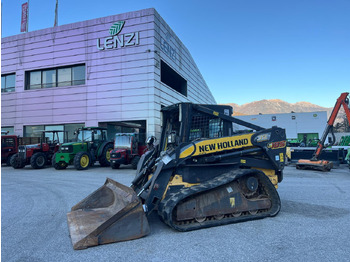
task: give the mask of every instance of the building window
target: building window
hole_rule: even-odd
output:
[[[74,132],[79,128],[84,127],[83,123],[79,124],[73,124],[51,125],[47,125],[25,126],[24,129],[24,137],[41,137],[41,134],[43,130],[48,131],[57,130],[64,131],[64,134],[63,132],[59,133],[59,139],[61,143],[64,142],[74,142],[75,140],[75,136]],[[48,140],[53,140],[52,134],[50,133],[46,133],[46,138],[47,136]]]
[[[146,120],[137,120],[133,121],[112,122],[99,122],[99,126],[107,128],[108,139],[114,139],[116,133],[137,133],[139,137],[139,141],[143,144],[146,140]]]
[[[162,82],[171,88],[178,92],[187,97],[187,81],[169,66],[164,62],[161,59],[161,82]]]
[[[2,133],[0,134],[5,135],[14,135],[14,127],[12,126],[10,127],[1,127],[1,131]]]
[[[14,74],[2,75],[1,78],[1,92],[14,92],[15,90],[15,74],[13,73]]]
[[[26,90],[27,90],[56,87],[68,86],[83,85],[85,84],[85,65],[74,65],[74,66],[54,68],[26,72]]]

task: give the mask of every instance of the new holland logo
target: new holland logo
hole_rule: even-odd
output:
[[[116,49],[131,46],[139,45],[139,32],[135,32],[122,34],[119,34],[122,30],[125,24],[125,21],[118,21],[111,26],[109,30],[109,34],[112,35],[103,39],[97,39],[97,49],[99,50]]]
[[[111,27],[109,31],[110,35],[112,35],[113,36],[118,34],[122,29],[125,23],[125,21],[120,21],[115,23],[111,26]]]
[[[267,144],[267,147],[273,149],[278,149],[286,147],[286,141],[277,141],[279,142],[274,142]]]

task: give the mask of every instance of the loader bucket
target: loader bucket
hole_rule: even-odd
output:
[[[148,234],[150,230],[147,219],[143,210],[142,203],[131,188],[118,183],[111,179],[107,178],[105,184],[73,207],[67,215],[68,221],[68,225],[72,242],[74,249],[83,249],[91,246],[140,238]]]

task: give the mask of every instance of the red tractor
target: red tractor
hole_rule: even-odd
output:
[[[9,166],[11,165],[10,161],[12,156],[18,153],[18,147],[21,145],[31,144],[40,142],[40,137],[19,137],[15,135],[8,135],[7,136],[8,132],[3,132],[2,130],[1,143],[1,163],[6,165]]]
[[[11,158],[10,163],[13,168],[17,169],[22,168],[29,164],[35,169],[39,169],[43,168],[47,165],[50,165],[54,153],[58,151],[59,147],[59,133],[65,131],[55,130],[48,131],[43,131],[41,136],[40,143],[27,145],[20,145],[18,148],[18,153],[14,154]],[[52,140],[48,140],[49,139],[45,136],[49,133],[53,135],[50,135],[50,139],[52,138]]]
[[[15,135],[2,135],[1,138],[1,162],[2,164],[5,163],[9,166],[10,164],[10,160],[13,155],[17,153],[18,145],[18,137]]]
[[[139,141],[138,134],[132,133],[118,133],[115,135],[114,148],[110,154],[110,158],[111,168],[115,169],[119,168],[121,164],[125,165],[132,164],[133,169],[137,169],[137,165],[143,153],[147,152],[147,146]]]

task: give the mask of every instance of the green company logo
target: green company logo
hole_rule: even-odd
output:
[[[112,35],[113,36],[118,34],[122,29],[125,23],[125,21],[119,21],[115,23],[114,23],[109,30],[110,35]]]
[[[134,46],[139,45],[139,41],[140,33],[139,31],[135,32],[126,33],[124,34],[120,33],[124,27],[125,21],[119,21],[115,23],[110,27],[109,32],[110,36],[103,38],[98,38],[97,41],[97,49],[100,50],[116,49],[130,46]]]

